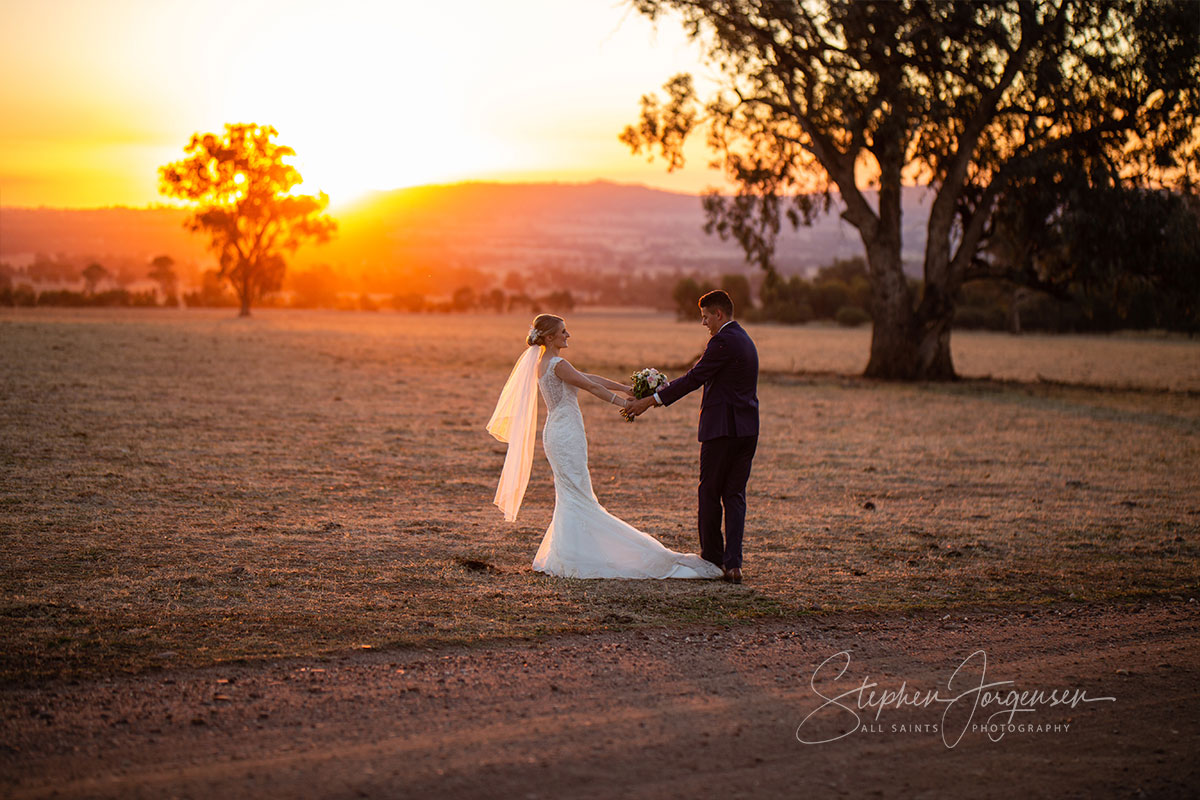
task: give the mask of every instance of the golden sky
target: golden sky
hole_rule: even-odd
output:
[[[370,190],[469,180],[581,182],[602,179],[696,192],[717,182],[698,136],[685,170],[668,175],[662,162],[633,156],[616,138],[625,125],[636,121],[639,98],[681,70],[707,75],[677,22],[653,25],[619,0],[474,0],[401,2],[344,0],[0,0],[0,206],[89,206],[157,204],[157,166],[180,158],[193,131],[221,131],[227,121],[275,125],[279,142],[292,146],[307,190],[327,190],[335,206]]]

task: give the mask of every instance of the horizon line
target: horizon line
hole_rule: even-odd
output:
[[[601,185],[644,190],[662,194],[700,199],[709,191],[695,192],[680,191],[634,182],[626,182],[603,178],[589,180],[573,181],[510,181],[495,179],[479,179],[421,184],[384,189],[371,189],[339,206],[350,209],[369,203],[371,199],[409,191],[470,186],[574,187],[584,187]],[[75,212],[128,210],[133,211],[187,210],[193,206],[168,203],[156,203],[139,206],[120,204],[95,206],[11,205],[0,204],[0,209],[22,211],[64,211]],[[929,185],[903,184],[902,189],[930,189]],[[864,194],[871,194],[879,190],[868,188],[859,190]],[[841,196],[835,186],[830,191],[835,196]]]
[[[383,189],[373,189],[365,191],[352,200],[345,201],[344,206],[361,205],[366,199],[414,190],[471,186],[585,187],[600,184],[629,188],[637,188],[665,194],[700,198],[704,194],[662,188],[643,183],[625,182],[602,178],[588,180],[572,181],[531,181],[491,179],[474,179],[459,181],[426,183]],[[48,211],[169,210],[173,209],[186,210],[191,207],[164,202],[144,205],[115,204],[95,206],[16,205],[0,204],[0,209],[34,211],[41,210]]]

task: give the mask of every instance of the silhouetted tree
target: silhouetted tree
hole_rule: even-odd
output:
[[[225,282],[220,276],[219,270],[210,269],[204,271],[200,288],[196,291],[184,294],[184,300],[188,306],[209,307],[232,307],[238,305],[238,299],[225,287]]]
[[[194,135],[185,150],[189,158],[160,167],[160,192],[198,204],[196,212],[184,223],[189,230],[209,235],[211,249],[219,256],[219,276],[230,281],[241,304],[240,316],[249,316],[252,302],[280,288],[286,268],[283,253],[292,252],[305,241],[326,242],[336,230],[336,221],[323,213],[328,203],[328,196],[292,195],[291,190],[302,181],[300,173],[283,159],[296,155],[293,149],[271,141],[279,134],[273,127],[250,124],[226,124],[223,137],[210,133]]]
[[[675,12],[724,79],[724,86],[702,108],[687,74],[666,83],[667,98],[643,97],[641,120],[620,137],[635,153],[659,150],[672,170],[684,164],[683,147],[690,132],[706,126],[709,144],[738,190],[733,198],[711,193],[704,200],[708,231],[736,239],[751,260],[769,268],[783,216],[795,227],[832,208],[835,191],[844,207],[840,214],[861,234],[870,275],[873,332],[866,376],[898,379],[953,379],[950,338],[955,299],[964,280],[988,275],[987,244],[996,231],[993,212],[1031,186],[1054,194],[1055,184],[1045,178],[1070,165],[1088,170],[1097,185],[1193,188],[1200,144],[1200,4],[1186,0],[1134,0],[1118,3],[1083,0],[1017,0],[856,2],[852,0],[632,0],[632,6],[653,19]],[[929,184],[936,190],[929,212],[921,289],[916,293],[901,269],[901,178]]]
[[[92,263],[83,270],[81,274],[85,282],[85,292],[90,295],[95,293],[96,288],[99,282],[109,277],[110,273],[107,269],[98,263]]]
[[[329,264],[320,264],[309,270],[296,272],[288,276],[287,285],[294,293],[293,306],[299,308],[333,308],[337,306],[338,298],[338,290],[343,281]]]
[[[677,318],[684,320],[695,319],[699,313],[698,304],[700,297],[715,288],[709,282],[699,283],[692,277],[687,277],[679,280],[676,284],[672,293]]]
[[[835,258],[831,264],[818,268],[816,280],[837,280],[849,286],[857,278],[868,278],[868,270],[865,260],[858,255],[848,259]]]
[[[520,309],[532,314],[536,314],[541,313],[542,308],[537,300],[524,293],[517,293],[510,296],[508,300],[508,311]]]
[[[147,277],[159,283],[164,296],[165,305],[178,305],[177,288],[178,279],[174,269],[174,261],[169,255],[161,255],[154,258],[150,264],[152,268]]]
[[[32,285],[25,283],[19,283],[11,290],[10,297],[10,301],[13,306],[35,306],[37,302],[37,294]]]
[[[720,288],[728,294],[733,302],[735,314],[749,312],[752,308],[751,289],[749,281],[746,276],[738,274],[722,275]]]
[[[832,279],[818,281],[813,285],[810,296],[810,302],[815,316],[820,319],[833,319],[839,309],[847,304],[850,296],[849,287],[840,280]]]
[[[417,293],[393,294],[392,303],[393,308],[399,311],[418,312],[424,310],[426,305],[423,295]]]
[[[44,254],[36,254],[33,262],[27,267],[26,272],[28,278],[35,282],[68,282],[73,281],[79,277],[79,266],[65,259],[61,260],[56,260]]]
[[[572,293],[568,290],[558,290],[551,292],[542,299],[543,304],[554,312],[563,313],[572,311],[575,307],[575,301]]]
[[[774,321],[793,324],[808,322],[815,317],[811,302],[812,286],[797,275],[785,280],[773,268],[766,273],[760,292],[762,307],[754,317],[767,321]]]
[[[1060,165],[1040,180],[1029,181],[1028,192],[1016,193],[994,215],[994,233],[989,246],[988,275],[1021,286],[1036,288],[1062,301],[1081,305],[1086,313],[1108,307],[1120,318],[1103,327],[1115,327],[1122,321],[1134,328],[1157,327],[1191,331],[1200,330],[1200,198],[1165,189],[1129,188],[1069,165]],[[1053,192],[1045,187],[1052,181],[1059,187]],[[1014,318],[1014,329],[1019,328],[1019,318]]]
[[[507,296],[502,289],[496,288],[480,296],[479,301],[479,305],[483,308],[499,312],[503,312],[507,304]]]
[[[461,287],[453,292],[451,303],[451,309],[458,311],[467,311],[472,309],[475,305],[476,299],[474,290],[469,287]]]

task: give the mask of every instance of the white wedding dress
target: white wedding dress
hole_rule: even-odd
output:
[[[549,411],[543,432],[543,447],[553,472],[556,498],[552,520],[534,559],[533,570],[559,576],[581,578],[720,578],[724,570],[696,554],[679,553],[666,548],[661,542],[612,515],[600,505],[593,491],[588,465],[587,444],[583,420],[578,403],[578,388],[564,382],[553,371],[561,357],[555,356],[548,362],[538,384]]]

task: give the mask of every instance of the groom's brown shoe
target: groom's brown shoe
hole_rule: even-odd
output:
[[[725,569],[723,579],[724,581],[735,584],[741,584],[742,580],[742,577],[740,568]]]

